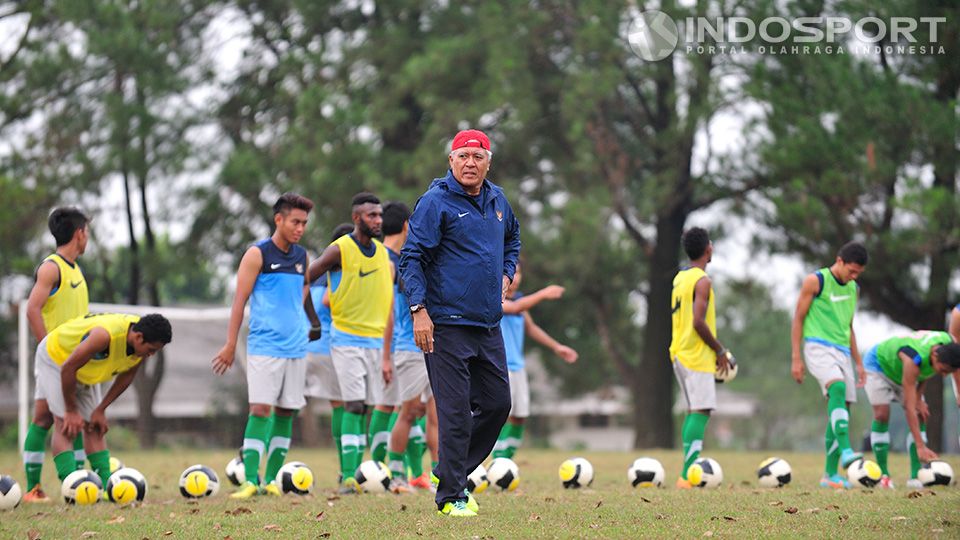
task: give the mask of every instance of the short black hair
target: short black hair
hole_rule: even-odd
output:
[[[399,234],[402,232],[404,223],[408,221],[411,214],[409,209],[403,202],[391,201],[384,205],[383,210],[383,216],[382,231],[385,236]]]
[[[54,209],[51,213],[48,219],[48,226],[51,233],[54,236],[57,246],[63,246],[71,241],[76,231],[81,229],[87,225],[90,221],[89,217],[76,207],[59,207]]]
[[[134,331],[142,333],[144,342],[149,343],[160,343],[167,344],[171,342],[172,338],[172,329],[169,321],[162,315],[154,313],[143,316],[131,327]]]
[[[956,343],[943,344],[937,349],[938,361],[950,366],[955,369],[960,369],[960,344]]]
[[[684,232],[681,239],[683,248],[685,252],[691,261],[696,260],[703,256],[710,242],[709,236],[706,230],[700,227],[693,227]]]
[[[354,230],[355,226],[351,223],[342,223],[337,225],[333,231],[331,237],[331,243],[341,237],[350,233]]]
[[[273,207],[273,211],[274,215],[279,214],[288,214],[293,209],[298,209],[303,210],[308,213],[313,209],[314,203],[309,199],[301,195],[291,192],[287,192],[280,196]]]
[[[381,204],[380,200],[372,193],[368,192],[362,192],[355,195],[352,200],[351,204],[352,208],[356,208],[358,206],[369,203],[376,204]]]
[[[854,263],[862,266],[866,266],[868,262],[868,253],[866,248],[862,243],[855,241],[851,241],[842,246],[837,254],[844,263]]]

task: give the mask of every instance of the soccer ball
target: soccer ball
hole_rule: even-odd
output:
[[[124,467],[118,470],[111,475],[108,480],[105,488],[109,499],[117,504],[124,505],[136,502],[142,502],[147,492],[147,483],[145,477],[136,469]]]
[[[715,373],[715,381],[718,383],[724,383],[729,382],[735,379],[738,373],[738,365],[735,358],[730,354],[729,360],[731,365],[728,369],[726,373],[722,375],[718,372]]]
[[[275,482],[284,494],[291,493],[299,495],[304,495],[310,492],[314,482],[313,473],[304,463],[297,461],[284,464],[279,471]]]
[[[91,471],[84,469],[75,471],[67,476],[62,483],[61,488],[61,492],[65,500],[68,504],[89,505],[97,503],[100,499],[100,494],[103,487],[102,481],[98,475]]]
[[[387,466],[381,462],[371,460],[367,460],[360,464],[355,473],[355,479],[362,491],[369,492],[384,492],[388,491],[392,475]]]
[[[122,461],[112,455],[109,459],[110,473],[112,474],[121,469],[125,467]]]
[[[575,488],[587,487],[592,483],[594,475],[594,471],[591,463],[584,458],[577,457],[565,461],[560,465],[559,472],[560,479],[564,488]]]
[[[772,457],[763,461],[759,466],[757,472],[759,486],[767,488],[774,488],[781,487],[791,482],[792,467],[785,460],[776,457]]]
[[[706,488],[716,488],[722,483],[723,477],[722,469],[717,461],[711,458],[705,458],[701,457],[694,462],[687,470],[687,478],[693,487]]]
[[[660,487],[664,481],[665,475],[665,471],[661,463],[657,459],[646,457],[641,457],[633,462],[627,472],[627,477],[633,487]]]
[[[860,459],[856,461],[849,466],[847,470],[847,475],[848,479],[853,485],[870,488],[875,486],[880,480],[882,476],[882,472],[878,464],[872,461]]]
[[[950,486],[954,480],[954,474],[951,466],[947,463],[943,461],[933,461],[929,463],[923,464],[917,476],[923,485],[928,487],[938,485]]]
[[[235,486],[240,486],[246,481],[245,474],[245,468],[242,459],[239,457],[235,457],[229,461],[225,468],[226,478]]]
[[[467,488],[469,492],[476,494],[483,493],[489,485],[488,477],[486,468],[481,463],[467,478]]]
[[[487,477],[491,485],[500,488],[501,491],[512,491],[516,489],[519,484],[519,468],[510,458],[500,457],[493,460],[487,470]]]
[[[21,501],[22,497],[22,492],[20,487],[14,478],[6,475],[0,475],[0,510],[9,510],[17,507]]]
[[[202,464],[198,464],[189,467],[182,472],[179,481],[179,488],[182,496],[188,498],[201,498],[216,495],[219,490],[219,479],[215,471],[211,468]]]

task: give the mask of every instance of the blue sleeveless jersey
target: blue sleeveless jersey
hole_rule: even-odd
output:
[[[325,275],[315,281],[311,288],[311,297],[322,327],[322,335],[320,339],[308,343],[307,348],[307,352],[324,355],[330,355],[330,349],[331,335],[333,331],[332,320],[329,307],[323,305],[322,300],[327,288],[327,276]],[[329,272],[329,280],[333,290],[336,290],[340,280],[340,271]]]
[[[393,351],[398,351],[421,352],[415,342],[413,330],[413,321],[407,300],[403,292],[402,281],[399,274],[399,268],[400,254],[388,249],[389,255],[397,270],[395,275],[394,286],[394,322],[392,348]]]
[[[518,314],[508,314],[504,313],[500,323],[506,355],[508,370],[514,372],[524,369],[525,361],[523,353],[525,332],[524,327],[524,317],[522,313]],[[514,296],[514,300],[518,299],[523,295],[517,291]]]
[[[253,355],[286,358],[301,358],[305,356],[308,339],[309,324],[303,310],[303,290],[307,259],[306,250],[298,245],[292,245],[287,253],[279,249],[269,237],[254,244],[261,252],[263,261],[250,298],[250,330],[247,342],[248,354]]]

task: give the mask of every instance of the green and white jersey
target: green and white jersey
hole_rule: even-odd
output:
[[[803,328],[804,340],[822,344],[839,349],[849,355],[851,326],[858,298],[858,286],[854,280],[841,284],[828,267],[819,269],[815,274],[821,285],[819,294],[814,297],[804,321]]]
[[[940,331],[917,331],[906,336],[890,338],[877,345],[876,350],[876,366],[864,364],[867,369],[879,367],[880,372],[897,385],[902,385],[903,363],[898,354],[903,352],[913,360],[920,370],[917,382],[921,382],[937,375],[931,363],[931,354],[934,347],[951,343],[953,338],[946,332]]]

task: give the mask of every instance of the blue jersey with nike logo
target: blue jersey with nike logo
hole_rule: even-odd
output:
[[[395,296],[394,305],[394,321],[392,347],[392,351],[399,351],[418,352],[420,351],[415,342],[413,330],[413,319],[405,296],[403,292],[402,282],[399,272],[395,272],[394,291]],[[390,259],[394,264],[395,268],[399,268],[400,254],[388,248],[388,252]]]
[[[524,321],[524,317],[523,313],[515,314],[508,314],[504,313],[501,319],[500,324],[506,355],[508,370],[512,372],[518,371],[524,368],[525,362],[523,353],[525,333]],[[518,291],[511,299],[516,300],[523,296]]]
[[[269,237],[253,245],[262,253],[262,264],[250,298],[250,330],[247,342],[247,353],[253,355],[286,358],[301,358],[305,356],[308,339],[309,324],[303,310],[303,291],[307,257],[305,249],[298,245],[291,245],[288,252],[282,251]]]
[[[307,348],[307,352],[329,356],[331,354],[330,349],[331,337],[333,330],[331,312],[328,306],[323,305],[322,300],[328,285],[328,281],[327,276],[322,276],[313,283],[310,288],[312,301],[319,318],[322,329],[322,334],[320,339],[308,342]],[[341,272],[338,270],[329,272],[329,282],[332,292],[336,290],[340,280]]]

